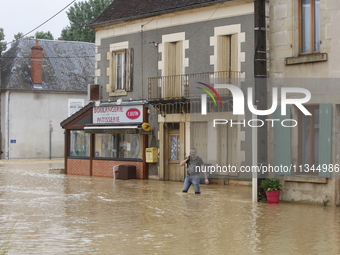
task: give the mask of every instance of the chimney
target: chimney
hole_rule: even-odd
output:
[[[43,49],[39,44],[38,40],[36,40],[36,45],[31,48],[31,78],[34,84],[42,84],[42,51]]]

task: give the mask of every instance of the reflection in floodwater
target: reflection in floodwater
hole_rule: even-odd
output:
[[[201,185],[202,195],[195,195],[191,189],[187,194],[181,193],[182,182],[166,182],[154,180],[114,180],[110,178],[59,175],[47,173],[49,167],[63,167],[63,161],[0,161],[0,250],[7,247],[9,254],[340,254],[339,208],[285,203],[271,205],[251,202],[251,188],[243,186]]]

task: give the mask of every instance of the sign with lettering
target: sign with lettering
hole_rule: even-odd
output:
[[[119,105],[115,106],[106,106],[94,107],[93,110],[93,124],[112,124],[117,123],[121,124],[128,123],[142,123],[143,121],[143,105]]]

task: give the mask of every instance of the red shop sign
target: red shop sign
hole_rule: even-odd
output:
[[[141,113],[139,112],[141,111],[135,108],[130,108],[132,109],[127,110],[126,115],[129,119],[137,119],[140,115]]]

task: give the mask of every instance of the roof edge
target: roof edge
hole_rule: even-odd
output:
[[[65,128],[65,126],[75,119],[80,116],[87,111],[92,108],[95,104],[94,102],[91,102],[89,103],[77,112],[67,118],[60,123],[60,125],[64,130]]]
[[[218,0],[218,1],[211,3],[212,2],[190,5],[185,7],[169,9],[168,10],[160,11],[152,13],[148,13],[140,15],[134,16],[118,19],[100,22],[98,23],[90,23],[85,26],[88,27],[92,29],[92,27],[108,24],[112,23],[116,23],[126,21],[135,20],[143,18],[151,17],[155,16],[174,12],[179,11],[183,11],[187,10],[192,9],[214,5],[219,3],[236,1],[238,0]]]

